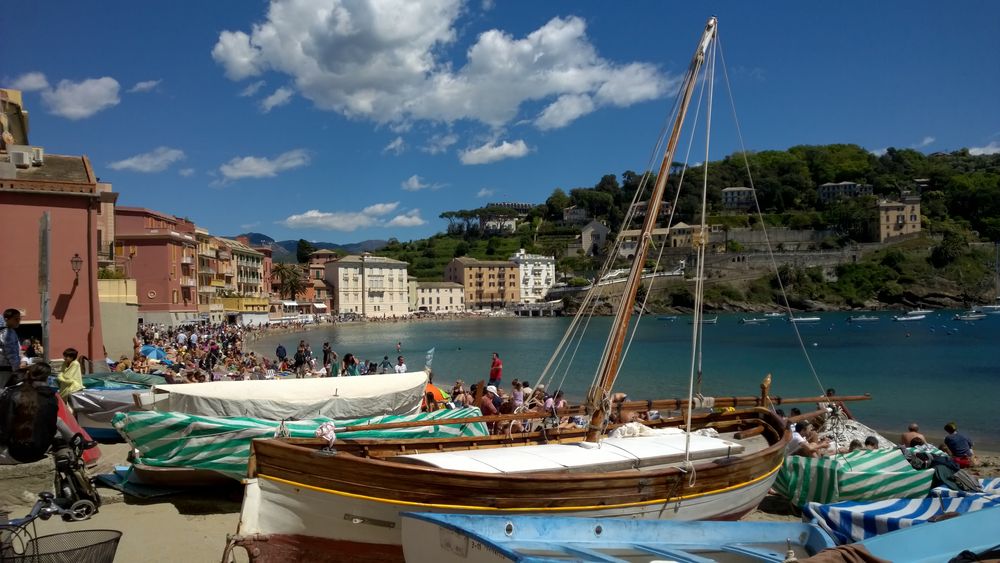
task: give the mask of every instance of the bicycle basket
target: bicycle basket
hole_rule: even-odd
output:
[[[32,539],[25,545],[22,553],[16,554],[4,553],[3,561],[26,563],[113,563],[122,532],[113,530],[83,530],[47,535]]]

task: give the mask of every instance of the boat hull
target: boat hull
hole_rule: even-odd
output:
[[[675,520],[737,519],[756,508],[771,486],[782,463],[788,435],[770,413],[759,411],[719,416],[717,423],[737,422],[764,426],[768,447],[749,454],[693,462],[694,475],[676,465],[598,472],[535,472],[502,474],[447,470],[408,463],[366,458],[343,451],[333,456],[316,455],[316,449],[279,440],[254,441],[253,473],[246,487],[240,526],[233,543],[246,548],[252,561],[322,560],[402,560],[401,513],[415,511],[478,514],[521,514]]]

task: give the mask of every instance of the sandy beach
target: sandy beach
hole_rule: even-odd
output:
[[[55,519],[38,523],[38,535],[85,529],[115,529],[123,532],[116,559],[117,562],[147,561],[156,562],[184,561],[188,563],[221,562],[228,534],[234,533],[238,524],[241,499],[239,486],[221,491],[213,489],[149,501],[141,501],[126,497],[116,490],[101,488],[104,504],[97,515],[87,522],[68,523]],[[761,521],[796,521],[800,519],[787,501],[775,495],[768,495],[757,510],[746,516],[744,520]],[[123,464],[127,451],[126,444],[103,444],[102,448],[103,456],[97,472],[107,471],[115,464]],[[1000,452],[983,452],[979,454],[980,465],[976,470],[980,477],[1000,477]],[[30,505],[11,507],[14,516],[26,514],[30,509]],[[238,552],[234,561],[245,561],[245,554]]]

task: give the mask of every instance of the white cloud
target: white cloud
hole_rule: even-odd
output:
[[[185,168],[180,170],[179,169],[179,174],[184,177],[189,177],[195,174],[195,169],[191,168]]]
[[[290,101],[294,93],[294,92],[291,88],[281,87],[261,101],[261,108],[262,112],[266,113],[270,112],[273,108],[285,105]]]
[[[249,31],[222,31],[211,54],[230,79],[239,80],[275,71],[293,78],[296,90],[320,108],[380,123],[396,124],[423,120],[440,123],[471,119],[495,128],[515,120],[525,103],[556,104],[538,124],[548,127],[564,126],[576,118],[605,106],[626,106],[662,96],[674,81],[652,64],[633,62],[617,63],[600,57],[587,35],[585,21],[579,17],[555,18],[521,38],[495,28],[477,36],[466,52],[465,63],[442,58],[459,37],[460,17],[466,9],[463,0],[440,0],[435,2],[340,0],[273,0],[264,19],[252,25]],[[560,101],[564,95],[590,99],[592,105]]]
[[[920,143],[916,144],[913,148],[922,148],[926,147],[931,144],[936,140],[934,136],[925,136]]]
[[[220,171],[226,180],[230,181],[245,178],[257,178],[274,177],[279,172],[301,167],[309,164],[310,160],[309,154],[303,149],[296,149],[284,153],[272,159],[251,156],[245,157],[237,157],[220,166]]]
[[[528,154],[529,149],[523,140],[517,140],[512,143],[505,141],[498,145],[491,142],[476,148],[467,149],[461,152],[459,156],[462,163],[467,165],[486,164],[509,158],[519,158]]]
[[[17,77],[12,83],[10,88],[25,91],[33,91],[44,90],[50,87],[44,74],[40,72],[29,72]]]
[[[1000,144],[996,141],[991,141],[988,145],[981,147],[970,147],[968,152],[972,155],[989,155],[1000,154]]]
[[[432,187],[423,180],[420,176],[414,174],[406,180],[401,183],[402,189],[406,191],[418,191]]]
[[[314,209],[300,214],[292,215],[279,223],[289,228],[308,229],[318,229],[351,232],[359,228],[378,227],[406,227],[419,226],[427,223],[420,216],[418,208],[397,215],[388,220],[384,217],[395,213],[399,206],[399,201],[373,204],[357,212],[340,211],[336,212],[325,212]]]
[[[448,134],[436,134],[429,138],[426,145],[421,150],[430,154],[438,154],[446,152],[448,148],[458,142],[458,136],[449,132]]]
[[[161,146],[149,152],[136,155],[126,159],[110,163],[108,166],[115,170],[129,170],[137,172],[148,173],[161,172],[165,170],[172,164],[185,158],[185,154],[182,150]]]
[[[391,227],[412,227],[425,225],[427,223],[420,215],[419,209],[414,209],[396,216],[387,222],[384,226]]]
[[[389,143],[382,151],[384,153],[390,152],[396,155],[400,155],[401,153],[405,151],[406,146],[402,136],[397,136],[394,140]]]
[[[479,198],[483,198],[493,196],[496,190],[486,188],[482,188],[477,192],[476,197]]]
[[[152,91],[163,81],[161,80],[150,80],[146,81],[141,81],[136,83],[132,88],[128,90],[128,93],[144,93]]]
[[[591,113],[594,109],[594,103],[589,95],[563,95],[543,110],[541,114],[534,122],[539,129],[546,130],[564,127],[579,117]]]
[[[249,97],[254,95],[261,88],[267,83],[263,80],[259,80],[248,85],[240,92],[239,96],[244,97]]]
[[[67,80],[61,80],[55,88],[43,91],[42,98],[53,114],[73,120],[83,119],[91,116],[104,109],[117,105],[120,101],[118,96],[120,87],[119,83],[114,79],[109,77],[104,77],[97,79],[88,79],[78,83]]]

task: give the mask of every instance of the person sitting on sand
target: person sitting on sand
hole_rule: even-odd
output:
[[[948,434],[945,438],[941,449],[950,454],[955,462],[961,468],[967,468],[974,465],[974,459],[973,442],[968,438],[958,432],[957,425],[952,421],[945,425],[944,429]]]
[[[923,445],[927,443],[926,439],[923,434],[920,433],[918,424],[914,422],[908,426],[908,431],[903,433],[901,436],[900,444],[909,447],[914,447],[918,445]]]
[[[864,449],[870,451],[879,450],[879,444],[878,439],[874,436],[867,436],[864,442]]]
[[[811,445],[806,437],[809,427],[809,423],[805,422],[799,422],[794,425],[791,439],[786,448],[786,455],[796,455],[806,457],[817,457],[817,450]]]

